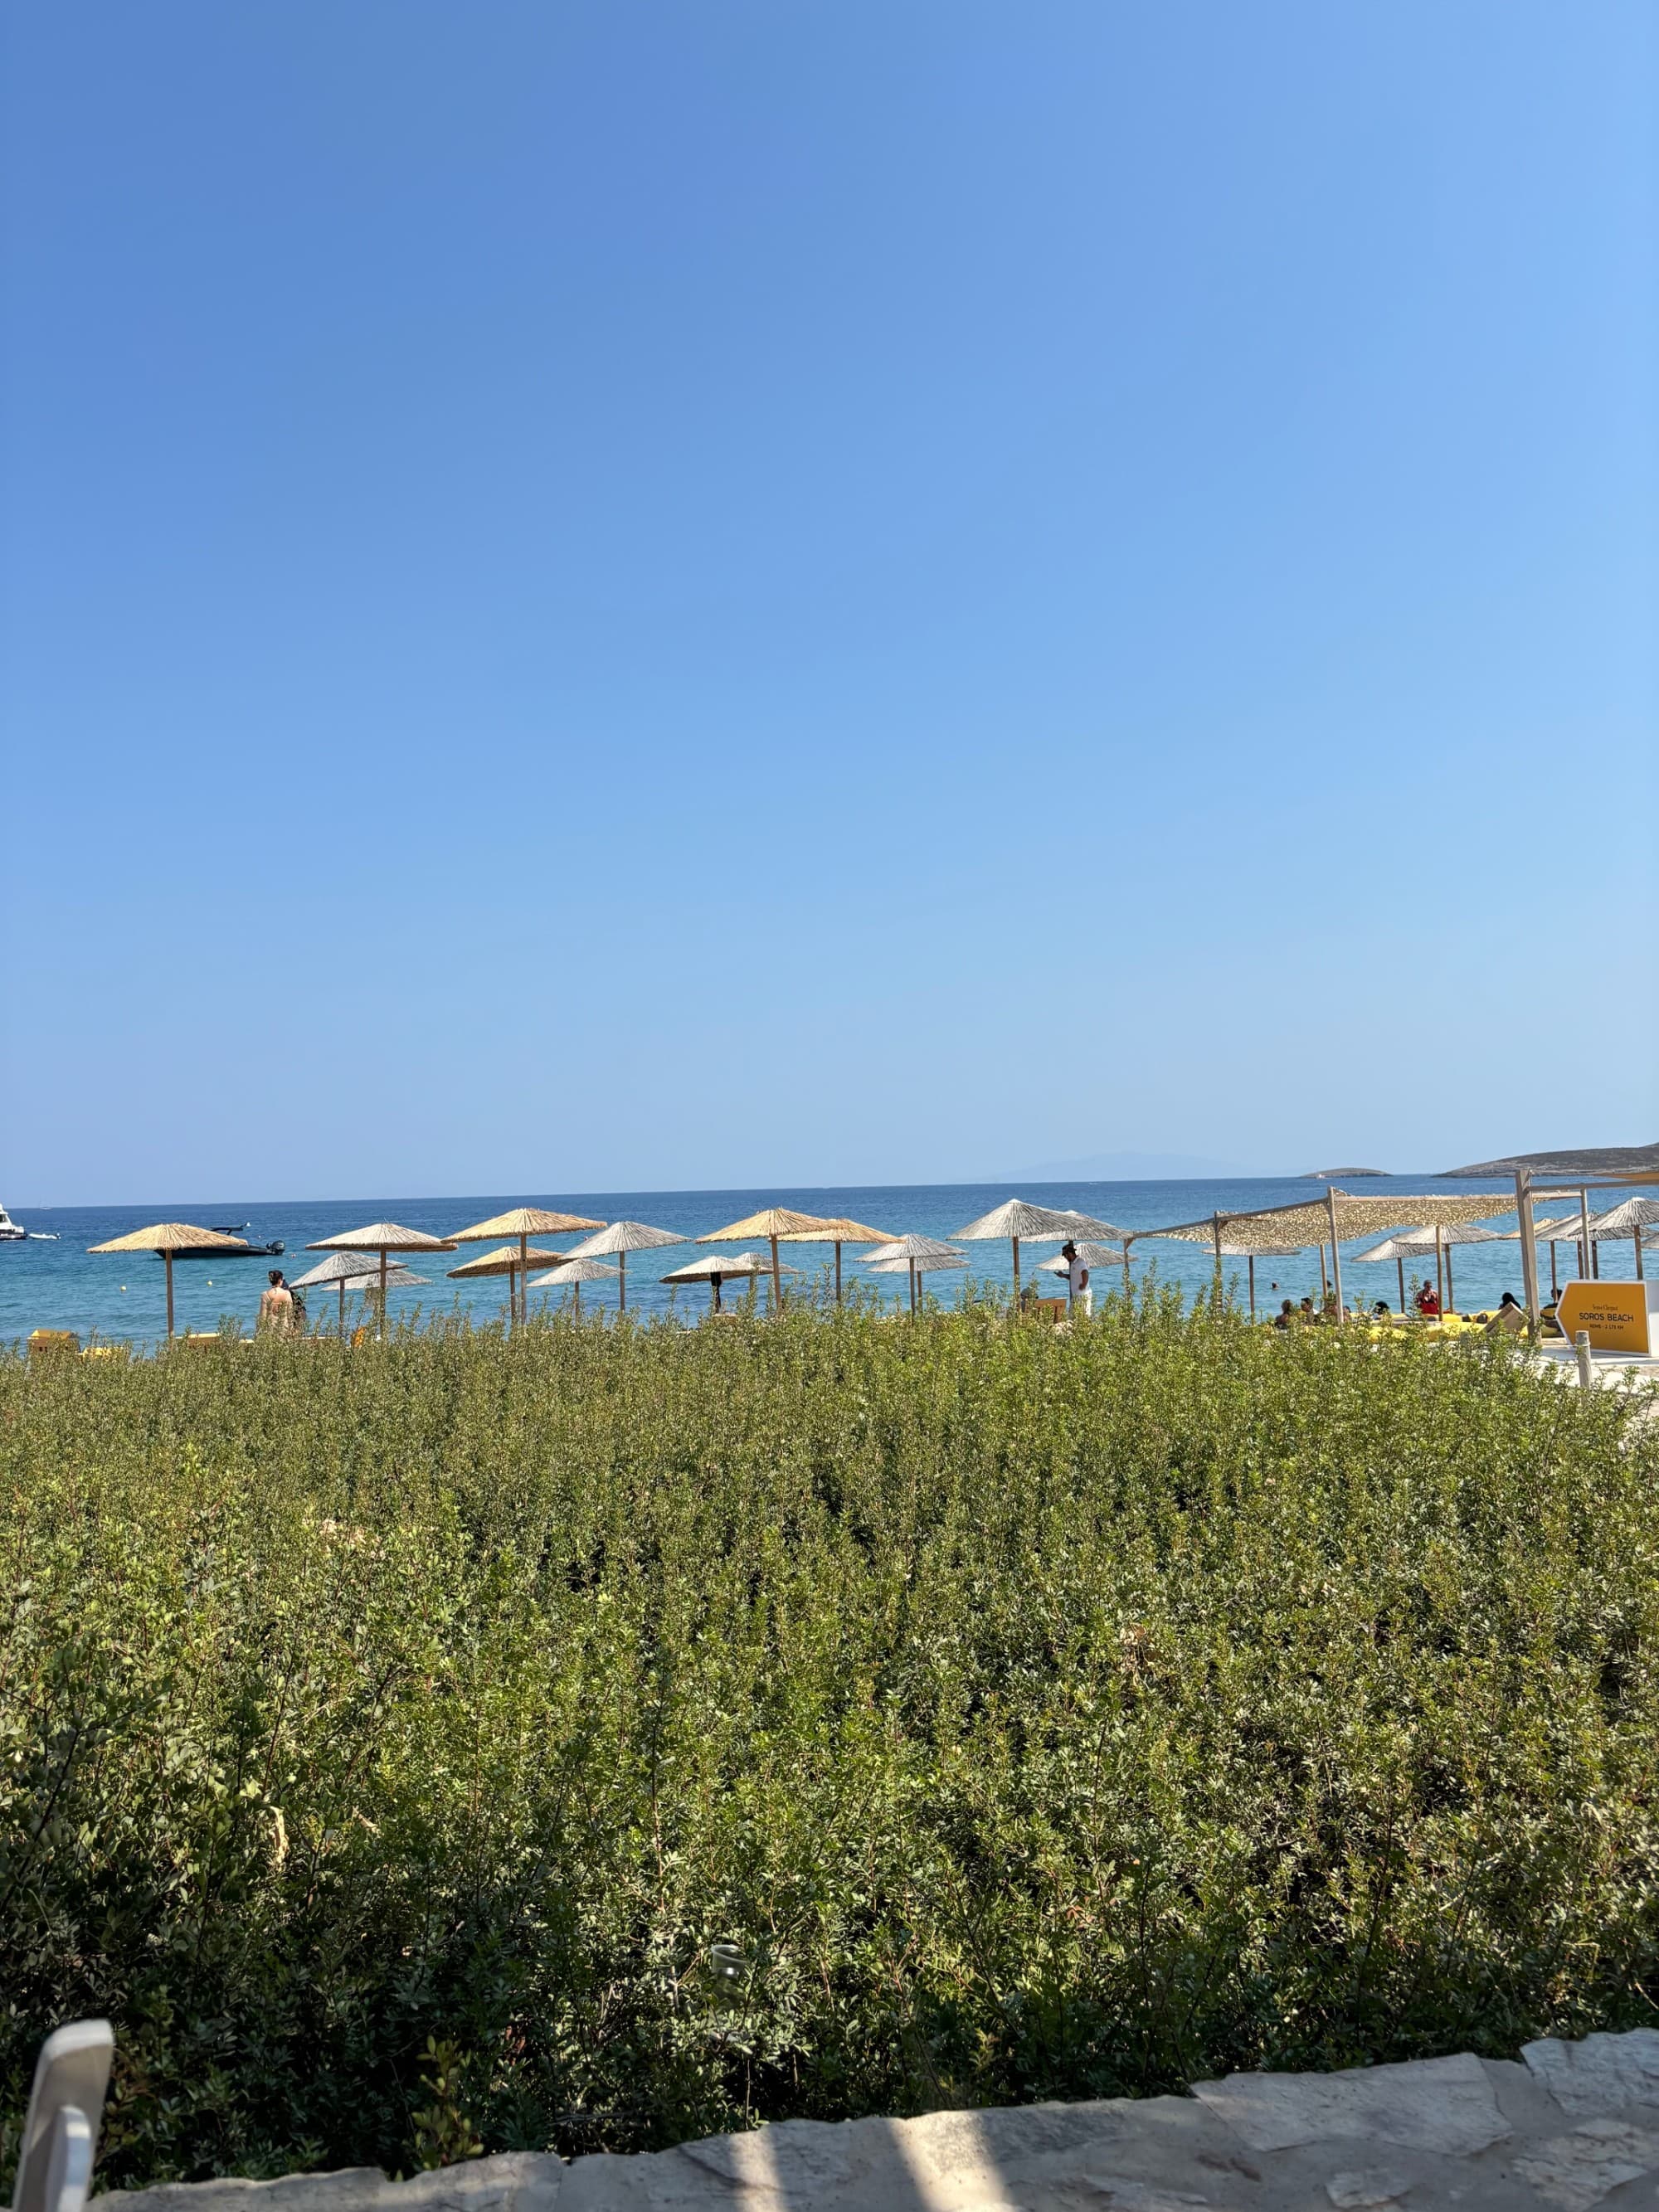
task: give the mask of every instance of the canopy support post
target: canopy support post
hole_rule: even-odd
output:
[[[1534,1223],[1529,1171],[1522,1168],[1515,1172],[1517,1216],[1521,1241],[1524,1297],[1530,1329],[1535,1338],[1541,1328]]]
[[[1340,1327],[1346,1318],[1340,1266],[1334,1188],[1328,1182],[1326,1194],[1330,1228],[1333,1270],[1338,1310],[1337,1320]]]
[[[1437,1295],[1441,1312],[1441,1318],[1444,1317],[1448,1306],[1443,1248],[1441,1225],[1437,1221],[1435,1224],[1435,1245],[1437,1268]]]

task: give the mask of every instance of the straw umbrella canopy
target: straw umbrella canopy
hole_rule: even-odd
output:
[[[1485,1229],[1474,1223],[1436,1224],[1431,1228],[1419,1229],[1399,1236],[1390,1241],[1402,1255],[1436,1256],[1437,1277],[1443,1276],[1443,1309],[1449,1312],[1454,1309],[1455,1295],[1450,1247],[1455,1245],[1506,1240],[1504,1232]]]
[[[872,1256],[865,1262],[873,1272],[884,1273],[908,1271],[910,1312],[914,1320],[918,1310],[918,1277],[924,1273],[967,1267],[967,1256],[924,1238],[908,1237],[894,1241],[896,1244],[929,1245],[933,1249],[901,1255],[888,1247],[888,1257]]]
[[[167,1336],[171,1340],[174,1333],[173,1255],[183,1250],[220,1251],[230,1254],[248,1252],[247,1240],[216,1231],[179,1223],[155,1224],[87,1249],[91,1253],[155,1252],[162,1255],[166,1268]]]
[[[599,1231],[572,1249],[568,1257],[578,1259],[614,1255],[617,1256],[620,1283],[619,1301],[621,1310],[626,1310],[626,1254],[630,1250],[655,1249],[683,1243],[690,1240],[682,1233],[669,1231],[624,1219],[599,1228]]]
[[[560,1252],[530,1247],[527,1243],[522,1245],[503,1244],[447,1272],[450,1279],[472,1279],[507,1277],[509,1294],[509,1316],[516,1315],[520,1303],[520,1287],[530,1267],[555,1267],[568,1255]]]
[[[548,1289],[569,1285],[574,1291],[575,1312],[580,1311],[580,1285],[585,1281],[600,1281],[617,1276],[619,1270],[596,1258],[567,1256],[562,1258],[560,1264],[526,1285],[526,1308],[528,1287]]]
[[[726,1281],[741,1278],[752,1279],[769,1271],[765,1258],[759,1254],[745,1252],[729,1257],[714,1257],[689,1262],[660,1279],[663,1283],[671,1286],[707,1280],[711,1290],[711,1311],[721,1310],[721,1286]],[[799,1271],[785,1267],[783,1273],[794,1273]]]
[[[506,1237],[519,1240],[519,1280],[525,1282],[534,1257],[529,1251],[529,1239],[533,1236],[558,1236],[600,1228],[605,1224],[596,1220],[567,1212],[522,1206],[453,1234],[452,1243],[483,1242]]]
[[[1645,1229],[1659,1224],[1659,1201],[1643,1197],[1632,1197],[1592,1219],[1590,1228],[1592,1241],[1631,1239],[1634,1244],[1637,1279],[1644,1279],[1643,1256],[1643,1236]]]
[[[348,1283],[378,1273],[378,1261],[371,1255],[337,1252],[289,1283],[291,1291],[337,1284],[339,1296],[339,1328],[343,1335],[345,1290]]]
[[[882,1244],[891,1241],[891,1232],[877,1231],[848,1218],[828,1218],[817,1223],[812,1230],[790,1231],[780,1236],[778,1243],[831,1243],[835,1249],[836,1299],[838,1305],[842,1302],[842,1244]]]
[[[379,1255],[380,1332],[385,1334],[385,1293],[389,1287],[387,1260],[388,1253],[444,1253],[456,1249],[456,1240],[441,1238],[384,1220],[334,1237],[311,1242],[305,1249],[325,1251],[374,1252]]]
[[[1363,1264],[1394,1262],[1397,1267],[1400,1309],[1403,1315],[1407,1310],[1407,1297],[1403,1270],[1404,1258],[1419,1256],[1419,1247],[1406,1237],[1393,1237],[1385,1240],[1372,1249],[1353,1255],[1357,1263]]]
[[[939,1268],[967,1266],[967,1256],[957,1252],[953,1246],[940,1240],[912,1233],[878,1247],[865,1255],[865,1265],[875,1272],[890,1273],[907,1267],[910,1276],[910,1301],[913,1316],[916,1309],[916,1273]]]
[[[1104,1240],[1121,1237],[1123,1232],[1073,1212],[1041,1206],[1013,1197],[955,1233],[959,1241],[1009,1240],[1012,1246],[1013,1281],[1016,1297],[1020,1285],[1020,1241],[1054,1241],[1092,1233]]]
[[[780,1239],[800,1237],[805,1232],[817,1232],[821,1237],[827,1225],[824,1219],[796,1210],[775,1206],[765,1208],[715,1231],[708,1232],[694,1241],[702,1243],[743,1241],[750,1237],[767,1237],[770,1246],[775,1304],[781,1310],[781,1271],[777,1249]]]

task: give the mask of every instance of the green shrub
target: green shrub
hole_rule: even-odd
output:
[[[1237,2066],[1333,2066],[1651,2021],[1659,1808],[1659,1452],[1620,1402],[1540,1382],[1502,1346],[1468,1352],[1316,1330],[1285,1339],[1154,1297],[1066,1334],[974,1308],[913,1328],[858,1312],[676,1328],[538,1324],[516,1338],[448,1327],[353,1352],[323,1340],[193,1346],[158,1362],[0,1361],[0,1530],[9,1571],[0,1660],[0,2066],[13,2142],[39,2039],[60,2019],[106,2012],[120,2046],[102,2173],[110,2185],[364,2161],[401,2171],[484,2147],[647,2147],[761,2118],[1157,2090]]]

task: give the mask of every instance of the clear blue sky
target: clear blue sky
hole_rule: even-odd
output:
[[[1181,1151],[1257,1168],[1435,1166],[1512,1148],[1659,1137],[1654,970],[1659,933],[1656,17],[1647,0],[591,0],[11,2],[3,16],[3,1052],[0,1195],[13,1203],[948,1179],[1113,1150]]]

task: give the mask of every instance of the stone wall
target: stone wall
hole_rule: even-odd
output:
[[[106,2195],[98,2212],[1182,2212],[1205,2205],[1223,2212],[1353,2212],[1374,2206],[1488,2212],[1488,2208],[1659,2212],[1659,2032],[1529,2044],[1518,2063],[1461,2056],[1321,2075],[1249,2073],[1194,2085],[1191,2095],[933,2113],[915,2119],[790,2123],[639,2156],[501,2154],[395,2184],[374,2169],[291,2177],[272,2183],[225,2181]]]

